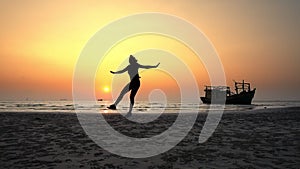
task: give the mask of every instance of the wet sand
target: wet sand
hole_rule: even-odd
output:
[[[79,122],[75,113],[16,113],[10,112],[0,113],[0,168],[300,168],[300,107],[286,108],[254,110],[236,112],[225,112],[220,123],[213,135],[208,141],[202,144],[198,144],[198,137],[206,117],[206,113],[199,113],[197,120],[193,128],[184,139],[174,148],[162,154],[152,157],[140,159],[132,159],[118,156],[110,153],[104,150],[96,144],[86,135]],[[116,114],[109,114],[105,115],[106,120],[118,131],[129,136],[140,137],[150,137],[160,133],[172,125],[178,114],[164,114],[159,118],[152,122],[144,124],[133,123],[124,119],[123,116]]]

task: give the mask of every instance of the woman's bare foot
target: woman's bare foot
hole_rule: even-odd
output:
[[[116,106],[113,104],[108,107],[107,108],[112,110],[116,110]]]

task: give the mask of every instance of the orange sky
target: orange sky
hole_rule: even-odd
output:
[[[54,100],[63,98],[72,99],[72,79],[74,66],[81,51],[89,39],[104,26],[112,21],[122,17],[137,13],[148,12],[160,12],[174,15],[183,18],[192,23],[202,30],[215,46],[223,64],[228,85],[232,86],[232,80],[245,80],[251,82],[253,86],[257,88],[255,99],[300,99],[300,80],[299,76],[300,50],[299,46],[300,42],[300,2],[296,1],[259,0],[239,1],[183,1],[110,1],[77,1],[65,0],[41,1],[1,0],[0,6],[0,100],[23,100],[27,98],[35,100]],[[172,52],[176,53],[186,60],[197,78],[198,84],[202,94],[203,86],[209,83],[208,75],[200,62],[195,61],[183,54],[189,51],[173,40],[160,37],[142,36],[143,40],[149,42],[146,47],[159,44],[162,49],[170,47],[165,43],[174,45],[169,48]],[[176,84],[169,76],[152,71],[142,73],[142,86],[139,94],[140,98],[146,97],[153,88],[159,87],[168,91],[176,96]],[[95,80],[97,97],[110,98],[103,91],[104,86],[110,85],[108,81],[112,79],[112,75],[102,72],[100,67]],[[138,47],[128,50],[130,40],[134,44],[139,42],[139,38],[132,38],[115,49],[120,54],[123,48],[124,55],[118,57],[125,59],[131,51],[138,52]],[[154,73],[166,79],[169,83],[153,83]],[[128,79],[128,75],[124,74],[114,78],[125,84]],[[156,60],[151,61],[139,59],[139,63],[156,64]]]

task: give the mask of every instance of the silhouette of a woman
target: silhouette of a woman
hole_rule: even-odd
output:
[[[130,55],[129,59],[129,63],[130,63],[127,67],[122,70],[114,72],[115,71],[109,71],[113,74],[119,74],[123,73],[127,71],[129,75],[131,80],[122,90],[119,96],[115,102],[115,103],[111,105],[108,107],[107,108],[115,110],[117,105],[121,100],[126,93],[130,91],[131,91],[130,96],[130,106],[129,111],[126,116],[127,117],[131,116],[134,103],[134,98],[140,86],[140,81],[139,79],[140,77],[138,73],[138,69],[141,68],[148,69],[152,68],[156,68],[158,67],[160,63],[154,66],[146,65],[139,65],[141,64],[137,63],[137,59],[134,56]]]

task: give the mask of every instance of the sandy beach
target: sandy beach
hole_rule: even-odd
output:
[[[206,117],[206,113],[199,113],[197,120],[193,128],[184,139],[174,148],[160,155],[148,158],[138,159],[131,159],[118,156],[104,150],[96,144],[86,135],[79,122],[75,113],[44,112],[4,112],[0,113],[0,154],[1,168],[291,168],[300,168],[300,162],[299,137],[300,125],[300,107],[292,108],[281,108],[253,110],[233,112],[228,111],[224,113],[223,117],[212,137],[206,142],[202,144],[198,144],[198,137]],[[159,133],[167,129],[173,123],[178,114],[167,113],[162,115],[153,122],[142,124],[134,123],[127,120],[122,116],[118,114],[106,114],[105,118],[118,131],[129,136],[140,137],[150,137]]]

